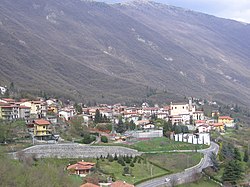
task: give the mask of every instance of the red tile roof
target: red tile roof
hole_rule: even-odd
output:
[[[95,163],[87,162],[78,162],[78,163],[71,165],[70,164],[67,168],[67,170],[72,169],[79,170],[83,170],[92,169],[90,168],[94,167]]]
[[[207,121],[203,120],[195,120],[196,125],[198,123],[205,123]]]
[[[81,187],[98,187],[100,186],[90,183],[86,183],[80,186]]]
[[[134,187],[134,185],[126,183],[125,181],[117,181],[113,183],[112,182],[111,187]]]
[[[11,98],[3,98],[1,99],[7,102],[15,102],[15,100]]]
[[[220,116],[219,119],[225,119],[232,120],[234,119],[229,116]]]
[[[50,122],[46,120],[42,119],[36,119],[38,120],[34,120],[34,123],[37,125],[50,125]]]
[[[214,123],[213,126],[215,127],[224,126],[224,124],[222,123]]]
[[[17,106],[20,108],[26,109],[30,109],[30,107],[24,106]]]

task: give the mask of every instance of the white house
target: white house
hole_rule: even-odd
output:
[[[64,117],[66,121],[67,120],[70,120],[75,114],[75,109],[73,108],[63,108],[65,109],[61,109],[59,112],[59,117]]]
[[[199,125],[197,128],[199,133],[209,133],[211,128],[210,125],[206,124],[201,124],[203,125]]]
[[[3,96],[6,92],[8,90],[4,87],[1,87],[0,85],[0,92]]]

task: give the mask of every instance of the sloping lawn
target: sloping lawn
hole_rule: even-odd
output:
[[[203,178],[193,183],[189,183],[180,185],[177,186],[179,187],[219,187],[220,185],[204,177]]]
[[[139,151],[146,152],[161,151],[165,152],[164,151],[181,150],[192,150],[208,148],[210,146],[204,145],[196,145],[183,142],[177,142],[169,139],[165,137],[160,137],[162,138],[154,138],[150,140],[142,141],[133,144],[133,148],[137,149]]]
[[[183,171],[185,169],[189,167],[191,167],[199,163],[201,159],[203,156],[203,154],[197,153],[164,153],[160,154],[145,154],[145,156],[148,160],[157,165],[159,165],[164,168],[169,170],[174,173]]]
[[[169,174],[169,172],[156,166],[144,161],[145,160],[141,160],[141,163],[138,163],[138,160],[135,164],[134,162],[134,167],[130,167],[129,164],[127,164],[125,165],[129,167],[130,173],[130,175],[124,176],[123,174],[124,168],[125,166],[121,166],[121,165],[117,163],[117,161],[110,162],[106,159],[102,160],[104,161],[100,160],[99,159],[100,167],[105,173],[105,174],[109,173],[113,173],[115,177],[116,180],[120,180],[125,181],[132,184],[138,181],[152,177],[164,174]]]

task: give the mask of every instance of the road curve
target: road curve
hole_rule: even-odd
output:
[[[185,169],[185,171],[178,173],[173,174],[158,178],[147,181],[140,184],[136,185],[136,187],[150,187],[173,186],[178,184],[182,184],[194,181],[194,177],[193,177],[196,173],[200,173],[202,170],[203,169],[211,165],[210,160],[210,154],[213,152],[217,154],[218,154],[219,147],[216,143],[212,142],[211,141],[211,145],[208,149],[200,150],[197,152],[202,152],[204,155],[203,159],[201,160],[199,164],[190,168]],[[166,183],[165,179],[168,178],[168,180]]]

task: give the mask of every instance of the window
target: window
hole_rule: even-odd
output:
[[[44,129],[47,127],[43,126],[43,130]]]

